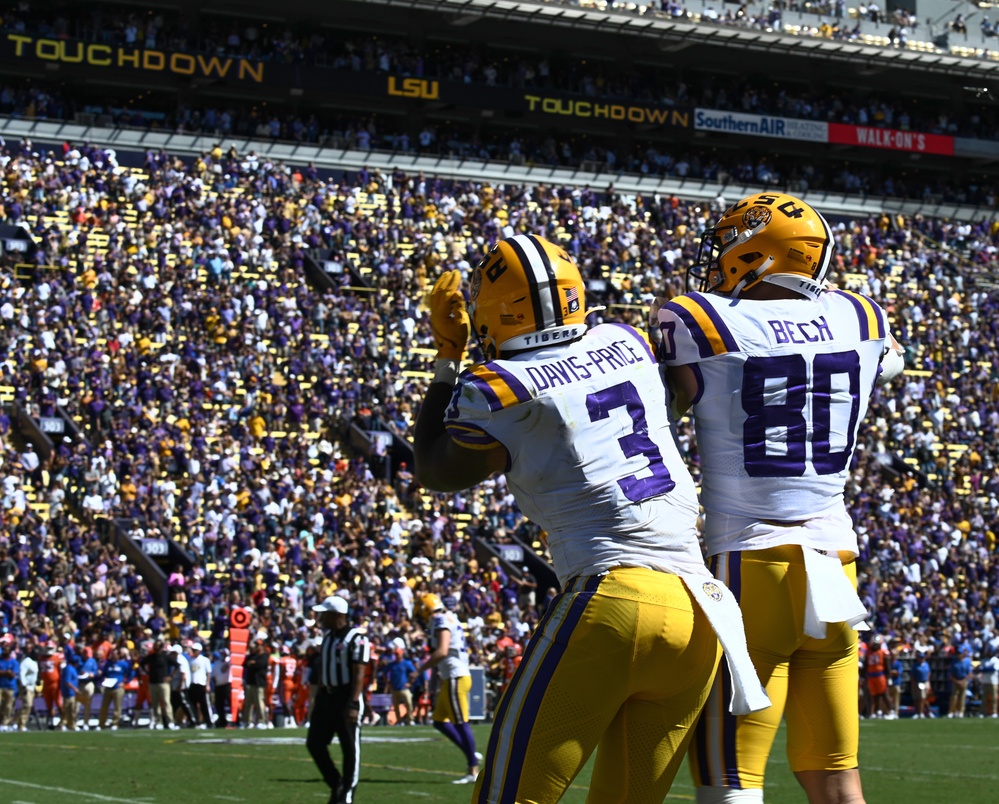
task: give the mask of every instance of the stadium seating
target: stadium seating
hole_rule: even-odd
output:
[[[0,406],[39,421],[61,411],[76,430],[49,439],[43,475],[23,469],[26,430],[11,420],[1,431],[0,546],[17,552],[15,579],[1,578],[3,626],[25,650],[68,629],[77,645],[96,645],[106,637],[142,652],[157,637],[223,647],[226,610],[248,601],[269,641],[303,650],[316,635],[306,605],[338,588],[346,589],[380,650],[399,637],[414,653],[424,646],[401,589],[467,591],[467,618],[484,621],[472,649],[482,666],[495,660],[496,629],[526,637],[541,612],[503,607],[501,589],[523,566],[504,559],[499,544],[524,547],[531,571],[542,581],[546,554],[539,532],[516,509],[499,480],[462,495],[428,494],[412,481],[407,445],[435,354],[421,301],[438,270],[455,267],[467,271],[508,222],[559,240],[579,261],[594,300],[607,304],[606,317],[641,322],[649,299],[677,276],[705,219],[704,198],[645,198],[577,186],[524,186],[523,166],[511,166],[507,182],[466,181],[371,169],[309,177],[301,173],[312,151],[287,143],[287,161],[221,153],[176,164],[155,150],[121,165],[97,143],[31,148],[11,137],[2,148],[9,172],[24,183],[20,215],[5,201],[6,221],[26,225],[40,246],[36,262],[0,265]],[[967,638],[980,656],[994,645],[997,577],[995,511],[999,505],[995,264],[999,233],[989,217],[966,221],[888,214],[835,217],[839,283],[882,300],[907,351],[908,373],[877,397],[864,427],[848,504],[862,532],[860,588],[877,631],[932,650],[942,694],[950,651]],[[158,595],[121,546],[125,538],[138,545],[164,539],[182,562],[182,586]],[[331,251],[346,269],[324,288],[312,283],[304,265],[322,251]],[[81,188],[75,151],[85,152],[91,165],[86,204],[68,202]],[[143,146],[145,131],[124,129],[114,144],[121,153]],[[813,15],[783,25],[788,34],[813,35]],[[937,46],[911,37],[906,48],[931,54]],[[881,23],[861,40],[887,46]],[[388,710],[378,681],[371,708]],[[384,455],[375,450],[379,433],[392,436]],[[692,442],[690,421],[680,426],[681,443]],[[539,584],[539,609],[552,588]],[[644,3],[623,12],[650,14]],[[982,57],[971,44],[961,56]]]

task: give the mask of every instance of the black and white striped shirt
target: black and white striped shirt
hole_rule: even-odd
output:
[[[321,670],[321,682],[325,687],[348,687],[351,683],[351,664],[367,664],[370,660],[370,642],[359,628],[351,628],[341,636],[331,631],[325,635],[321,648],[322,661]]]

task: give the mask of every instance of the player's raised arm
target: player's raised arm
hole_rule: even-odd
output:
[[[435,376],[429,387],[420,410],[414,430],[414,452],[417,478],[424,487],[439,491],[452,491],[467,488],[502,470],[507,462],[503,447],[479,450],[462,447],[451,438],[445,428],[445,414],[454,394],[471,325],[461,289],[461,274],[457,269],[442,273],[429,296],[431,324],[438,351],[435,364]]]

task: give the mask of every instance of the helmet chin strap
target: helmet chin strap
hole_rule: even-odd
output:
[[[731,297],[738,298],[743,290],[756,282],[760,276],[774,264],[775,258],[770,256],[757,268],[746,275],[733,289],[730,294]]]
[[[496,359],[499,355],[499,351],[495,345],[495,341],[493,338],[484,336],[473,326],[473,330],[476,341],[486,361]]]

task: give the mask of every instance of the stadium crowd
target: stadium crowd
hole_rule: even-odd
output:
[[[123,168],[99,146],[68,143],[51,151],[23,141],[0,150],[4,184],[0,223],[25,225],[40,248],[27,272],[15,256],[4,256],[0,280],[0,368],[8,400],[36,419],[64,411],[80,427],[45,451],[25,443],[9,406],[0,415],[0,625],[3,635],[1,727],[29,688],[4,672],[14,660],[19,675],[34,662],[52,724],[66,678],[81,672],[118,705],[124,686],[152,687],[148,656],[210,654],[225,681],[228,616],[233,607],[249,606],[265,684],[288,706],[258,715],[260,723],[304,722],[310,659],[318,632],[309,607],[332,594],[345,594],[380,657],[368,689],[390,692],[388,664],[427,650],[418,601],[428,591],[458,596],[474,663],[487,667],[496,689],[502,686],[547,601],[523,569],[476,551],[475,542],[532,544],[539,536],[520,514],[500,476],[465,494],[427,495],[414,483],[405,462],[351,445],[351,425],[408,439],[434,355],[423,296],[440,269],[468,271],[496,239],[529,230],[564,243],[610,317],[642,324],[651,297],[679,281],[706,223],[726,205],[721,196],[708,207],[669,197],[621,197],[609,189],[502,186],[376,171],[336,177],[219,148],[192,161],[150,151],[142,169]],[[835,222],[837,282],[868,293],[887,305],[910,371],[875,398],[848,500],[862,536],[860,586],[875,632],[903,653],[987,660],[999,648],[996,550],[999,302],[989,283],[999,232],[995,224],[884,217]],[[134,567],[103,537],[112,519],[138,538],[169,537],[184,546],[193,562],[169,573],[169,602],[155,598]],[[343,269],[325,290],[307,284],[304,264],[309,249],[324,249]],[[207,717],[182,685],[169,707],[190,724],[208,725]],[[698,461],[688,425],[679,433],[696,475]],[[100,716],[97,725],[113,727],[121,720],[118,706]],[[425,679],[416,691],[417,718],[426,716]],[[148,723],[170,726],[165,714]]]

